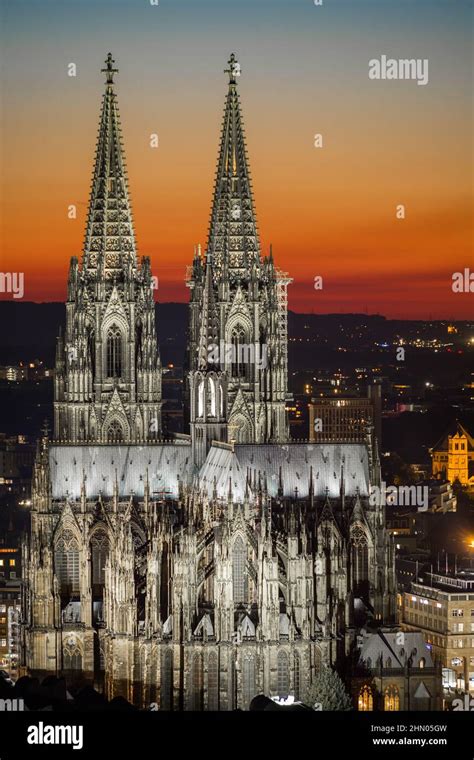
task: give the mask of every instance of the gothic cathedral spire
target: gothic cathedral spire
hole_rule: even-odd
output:
[[[76,257],[71,258],[66,309],[66,332],[58,338],[56,357],[55,392],[55,439],[74,442],[129,443],[156,440],[161,435],[161,368],[157,345],[153,294],[154,287],[149,258],[144,256],[138,265],[114,78],[117,70],[109,52],[104,71],[106,78],[81,268]]]
[[[228,62],[229,83],[224,113],[208,240],[205,257],[196,254],[187,284],[191,291],[188,357],[188,395],[191,434],[195,461],[198,465],[203,462],[212,440],[258,443],[288,440],[288,430],[285,406],[287,398],[287,287],[291,279],[275,267],[272,254],[262,259],[260,248],[237,84],[242,69],[233,53]]]
[[[229,84],[224,113],[208,240],[207,253],[212,255],[216,279],[226,266],[234,276],[247,276],[253,266],[260,268],[260,248],[245,141],[245,137],[237,84],[241,69],[236,57],[231,54],[226,71],[229,75]]]
[[[114,86],[114,74],[119,73],[109,52],[103,71],[106,75],[106,87],[103,98],[91,191],[84,247],[84,268],[91,271],[95,270],[104,256],[103,266],[106,272],[113,276],[129,265],[135,269],[137,265],[134,230],[129,196],[127,175],[122,140],[117,98]]]

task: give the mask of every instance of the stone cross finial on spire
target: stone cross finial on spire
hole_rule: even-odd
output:
[[[230,84],[236,84],[236,77],[239,77],[241,74],[241,69],[240,64],[237,59],[233,52],[230,57],[228,62],[229,68],[225,69],[224,72],[229,74],[229,80]]]
[[[106,82],[108,84],[113,84],[113,77],[116,72],[117,74],[119,70],[114,67],[115,60],[113,58],[111,53],[109,52],[105,61],[106,67],[100,70],[105,73],[106,73],[107,77]]]

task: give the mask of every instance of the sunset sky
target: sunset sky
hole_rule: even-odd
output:
[[[187,301],[184,274],[198,241],[205,247],[227,78],[223,71],[230,53],[235,50],[243,71],[239,84],[262,251],[272,243],[276,264],[291,274],[290,309],[320,313],[360,311],[404,318],[474,318],[474,294],[454,294],[451,289],[452,273],[474,265],[473,243],[472,2],[465,0],[327,0],[318,8],[312,0],[160,0],[156,7],[147,0],[2,0],[1,139],[1,272],[25,272],[25,301],[64,301],[69,257],[81,254],[104,78],[100,71],[107,52],[112,51],[120,72],[116,80],[138,250],[151,256],[153,273],[159,277],[159,301]],[[429,84],[420,87],[415,81],[370,81],[368,61],[381,56],[429,59]],[[149,148],[150,133],[159,134],[159,149]],[[77,204],[77,220],[68,220],[68,205]],[[406,219],[396,219],[397,204],[406,206]],[[314,148],[314,134],[323,134],[323,149]],[[313,290],[316,275],[323,276],[323,291]],[[76,78],[66,75],[70,61],[77,65]]]

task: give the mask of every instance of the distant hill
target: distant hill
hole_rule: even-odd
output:
[[[56,338],[60,327],[65,325],[65,305],[61,303],[41,303],[0,301],[0,323],[3,327],[0,342],[0,365],[38,357],[51,367],[54,362]],[[187,304],[176,303],[156,304],[156,314],[160,345],[167,357],[163,356],[163,361],[181,363],[184,349],[187,324]]]
[[[384,354],[393,353],[393,341],[401,336],[405,338],[439,338],[445,340],[447,335],[447,321],[410,321],[390,320],[380,315],[352,314],[303,314],[290,311],[288,317],[289,351],[290,369],[355,366],[363,366],[367,362],[372,362],[374,349]],[[56,338],[60,326],[65,324],[65,305],[61,303],[37,303],[12,301],[0,301],[0,323],[3,327],[0,342],[0,364],[13,363],[39,358],[51,367],[54,362]],[[186,342],[188,305],[184,303],[165,303],[156,305],[157,330],[163,365],[171,362],[180,366],[183,362]],[[472,335],[474,325],[466,322],[458,322],[458,335],[451,337],[462,346],[468,336]],[[442,354],[437,354],[434,359],[441,360]]]
[[[306,384],[313,384],[315,377],[328,377],[337,371],[354,380],[356,367],[379,368],[379,374],[386,378],[383,391],[390,395],[392,405],[396,396],[390,392],[390,382],[403,383],[416,402],[425,397],[425,380],[431,381],[438,388],[429,394],[431,409],[428,414],[405,414],[398,418],[384,419],[382,439],[388,450],[398,451],[405,461],[428,461],[427,447],[433,445],[462,410],[466,426],[472,431],[474,427],[473,417],[468,415],[469,391],[461,389],[474,371],[474,351],[466,348],[469,339],[474,333],[474,323],[457,322],[457,332],[448,332],[447,322],[389,320],[379,315],[351,314],[305,314],[288,312],[289,351],[289,390],[302,400]],[[54,365],[56,337],[65,320],[65,306],[61,303],[34,304],[30,302],[0,301],[0,322],[2,329],[0,340],[0,365],[40,359],[50,368]],[[37,435],[45,418],[52,422],[53,400],[53,382],[48,380],[38,383],[11,383],[0,380],[0,431]],[[185,354],[188,308],[185,303],[165,303],[156,305],[157,328],[162,362],[182,366]],[[404,337],[407,347],[406,361],[400,366],[395,359],[395,342]],[[302,419],[300,427],[293,430],[296,436],[307,435],[307,421]],[[442,350],[434,351],[430,342],[436,337],[444,346]],[[418,339],[423,340],[423,348],[415,347]],[[164,399],[169,388],[164,384]],[[455,344],[451,349],[446,342]]]

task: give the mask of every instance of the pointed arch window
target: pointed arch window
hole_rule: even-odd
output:
[[[400,711],[400,700],[398,688],[394,685],[390,685],[385,689],[384,698],[384,711]]]
[[[357,593],[363,593],[367,585],[369,577],[369,550],[367,536],[365,532],[358,524],[351,533],[352,553],[352,568],[354,587]]]
[[[299,701],[301,697],[301,673],[300,656],[298,652],[294,652],[294,687],[293,689],[295,700]]]
[[[95,333],[94,329],[92,325],[88,325],[87,332],[87,348],[89,361],[91,366],[92,376],[95,377]]]
[[[246,567],[247,551],[243,539],[239,535],[234,542],[232,554],[232,566],[233,592],[234,604],[241,604],[246,602],[247,598],[247,586]]]
[[[78,671],[82,670],[82,654],[80,650],[76,644],[72,646],[65,646],[63,653],[63,666],[64,670],[74,670]]]
[[[320,674],[322,666],[322,654],[321,649],[317,646],[315,649],[314,660],[315,658],[315,672],[316,674]]]
[[[248,709],[251,701],[256,693],[256,676],[255,659],[254,655],[249,654],[244,657],[242,669],[243,689],[243,705],[244,709]]]
[[[356,548],[355,553],[355,561],[354,566],[355,572],[355,576],[356,584],[367,580],[368,576],[368,547],[367,543],[358,545]]]
[[[54,560],[55,571],[62,594],[77,595],[79,592],[79,550],[78,543],[71,530],[65,530],[55,545]]]
[[[124,438],[123,434],[123,430],[121,424],[117,420],[113,420],[110,424],[107,430],[107,439],[108,443],[118,443],[122,442]]]
[[[358,699],[358,711],[373,711],[373,695],[372,690],[369,685],[365,685],[360,688]]]
[[[209,656],[208,665],[208,711],[218,711],[218,661],[216,652],[211,652]]]
[[[232,330],[231,334],[232,356],[232,362],[231,371],[232,377],[239,378],[244,378],[248,376],[249,370],[249,347],[246,340],[246,332],[242,325],[236,325]]]
[[[171,649],[167,649],[162,653],[161,664],[161,693],[160,706],[162,710],[172,710],[173,706],[173,654]]]
[[[251,426],[248,419],[242,415],[239,414],[232,417],[229,421],[229,434],[231,439],[238,443],[248,443],[252,441]]]
[[[230,655],[228,666],[228,710],[232,710],[236,705],[236,683],[235,662]]]
[[[135,325],[135,344],[134,348],[135,356],[135,370],[138,376],[139,369],[141,366],[143,359],[143,326],[140,318]]]
[[[118,325],[112,325],[107,332],[106,350],[107,376],[110,378],[120,378],[122,374],[122,335]]]
[[[109,549],[109,543],[105,531],[101,530],[97,530],[93,535],[91,539],[91,560],[92,564],[91,573],[93,586],[102,588],[105,583],[105,567]]]
[[[203,675],[202,658],[200,654],[195,653],[193,657],[191,677],[192,681],[191,686],[191,710],[196,711],[201,711],[203,708]]]
[[[208,407],[208,413],[211,417],[215,417],[217,415],[216,392],[216,382],[213,377],[209,377],[208,384],[209,388]]]
[[[288,696],[290,690],[289,685],[289,664],[288,655],[285,651],[281,651],[278,653],[277,666],[277,684],[278,694],[280,697],[284,697]]]
[[[203,417],[204,413],[204,397],[205,385],[204,380],[201,380],[198,387],[198,417]]]

